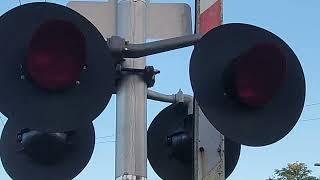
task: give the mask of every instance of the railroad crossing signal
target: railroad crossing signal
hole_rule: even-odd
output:
[[[0,144],[1,160],[4,167],[9,176],[14,179],[31,179],[35,180],[52,179],[72,179],[82,171],[89,161],[94,150],[95,136],[92,121],[99,115],[106,106],[114,90],[114,82],[115,70],[111,53],[103,37],[93,24],[76,12],[64,6],[51,3],[40,2],[27,4],[14,8],[0,17],[0,36],[4,43],[0,44],[1,57],[0,62],[0,82],[5,88],[0,88],[0,110],[8,119],[2,134]]]
[[[255,26],[235,23],[223,25],[213,29],[204,35],[196,45],[191,57],[190,66],[190,78],[195,97],[200,107],[212,125],[216,128],[224,135],[238,143],[251,146],[261,146],[273,143],[284,137],[294,126],[298,120],[303,108],[305,97],[305,81],[303,71],[297,57],[288,45],[278,37],[270,32]]]
[[[204,35],[199,34],[183,36],[149,43],[133,44],[118,36],[105,40],[97,28],[80,14],[64,6],[51,3],[42,2],[25,4],[9,11],[0,17],[0,37],[4,43],[0,43],[0,84],[7,85],[0,89],[0,111],[9,119],[1,138],[0,149],[3,163],[9,175],[17,179],[27,176],[33,177],[35,172],[39,171],[42,179],[49,174],[56,179],[74,177],[82,170],[91,157],[94,143],[94,131],[91,123],[107,105],[112,94],[117,92],[115,81],[131,74],[145,76],[144,80],[154,80],[154,75],[158,73],[154,68],[135,69],[121,66],[122,58],[136,58],[180,48],[195,44],[190,63],[190,77],[195,99],[210,122],[217,129],[231,142],[231,154],[226,143],[226,158],[231,157],[226,175],[232,172],[240,153],[240,144],[252,146],[264,146],[280,140],[294,127],[302,111],[305,95],[305,81],[301,66],[295,54],[285,42],[275,35],[261,28],[250,25],[237,23],[218,26]],[[164,117],[171,122],[155,119],[156,126],[151,126],[148,144],[154,144],[153,139],[159,139],[156,143],[166,142],[166,146],[161,146],[155,150],[151,145],[149,159],[155,164],[170,166],[173,158],[178,167],[192,168],[192,148],[193,126],[190,122],[194,120],[193,115],[183,107],[175,108],[184,104],[175,104],[169,107],[172,111]],[[169,177],[171,169],[158,168]],[[62,156],[70,158],[70,164],[63,164]],[[156,156],[162,153],[164,158],[158,161]],[[56,151],[52,151],[47,146],[54,146]],[[31,166],[30,170],[23,169],[24,166]],[[184,172],[187,178],[193,176]],[[151,133],[158,128],[157,133]],[[20,147],[21,151],[14,151]],[[176,172],[183,172],[182,168]],[[158,152],[162,147],[163,151]]]
[[[41,180],[46,179],[50,180],[63,179],[72,179],[80,173],[86,166],[92,155],[95,143],[95,135],[94,128],[92,124],[86,127],[70,131],[55,133],[48,133],[48,132],[32,130],[20,125],[9,119],[5,125],[1,136],[0,147],[1,161],[7,173],[12,179],[19,180]]]
[[[193,145],[194,137],[193,126],[194,114],[189,114],[187,105],[183,103],[174,103],[161,111],[154,119],[149,127],[147,136],[148,144],[148,158],[151,165],[160,178],[169,180],[174,179],[182,179],[189,180],[193,179],[192,172],[193,166]],[[229,176],[235,168],[239,158],[241,145],[225,138],[224,152],[225,156],[225,179]],[[200,148],[200,152],[205,150]]]
[[[76,12],[64,6],[51,3],[38,2],[23,5],[15,8],[2,15],[0,19],[0,35],[3,43],[0,44],[1,57],[0,60],[0,82],[7,88],[0,88],[0,108],[2,113],[11,120],[33,129],[48,130],[52,132],[70,130],[89,125],[104,109],[107,105],[111,96],[114,91],[114,84],[115,70],[112,57],[106,42],[100,33],[91,22]]]

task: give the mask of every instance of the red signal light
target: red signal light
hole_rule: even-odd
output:
[[[80,74],[85,64],[86,47],[85,46],[85,39],[81,31],[73,24],[69,22],[60,20],[52,20],[44,23],[39,27],[33,35],[29,45],[26,63],[26,70],[31,80],[40,87],[52,91],[63,90],[71,86],[75,85],[76,81],[80,79]]]
[[[262,28],[251,25],[238,23],[220,25],[206,33],[196,45],[193,51],[190,62],[190,79],[195,98],[201,109],[212,125],[224,135],[237,143],[252,146],[264,146],[276,142],[287,135],[292,129],[297,122],[301,114],[303,108],[305,97],[305,80],[302,68],[298,58],[290,47],[280,38],[276,35]]]
[[[225,81],[225,89],[227,94],[239,102],[247,105],[251,107],[259,107],[264,105],[271,101],[274,96],[277,92],[283,83],[285,77],[286,71],[286,58],[283,54],[280,49],[277,45],[270,43],[265,43],[261,44],[258,44],[251,48],[246,52],[241,54],[232,61],[231,65],[226,72],[227,75]]]
[[[104,37],[90,21],[75,11],[65,6],[57,4],[44,2],[35,2],[22,5],[10,10],[0,17],[0,39],[4,42],[0,46],[1,57],[0,62],[0,84],[5,84],[7,88],[0,88],[0,111],[12,119],[14,113],[15,123],[27,128],[48,132],[67,132],[88,125],[105,109],[114,91],[116,71],[112,54]],[[16,23],[17,19],[24,23]]]

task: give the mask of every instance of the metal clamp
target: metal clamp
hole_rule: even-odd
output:
[[[145,68],[143,69],[128,68],[124,68],[120,65],[122,64],[117,64],[116,69],[116,71],[118,75],[118,81],[121,77],[121,76],[125,74],[126,73],[131,73],[141,75],[144,80],[146,83],[148,88],[153,87],[155,83],[155,75],[160,73],[160,71],[156,69],[152,66],[145,66]]]

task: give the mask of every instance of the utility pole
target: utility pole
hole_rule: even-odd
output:
[[[147,176],[147,145],[146,132],[147,128],[146,119],[146,109],[147,87],[143,79],[138,74],[127,74],[120,80],[117,88],[116,97],[116,167],[115,171],[116,176],[116,180],[145,180]],[[116,0],[116,21],[117,25],[116,32],[117,35],[124,38],[131,43],[144,43],[146,40],[146,23],[147,5],[150,0]],[[126,68],[143,69],[145,68],[145,56],[137,59],[127,59],[122,63],[122,67]]]
[[[1,136],[0,149],[1,161],[8,175],[13,179],[72,179],[80,173],[89,161],[93,151],[95,138],[92,122],[108,104],[112,94],[116,94],[116,141],[115,180],[147,180],[147,157],[157,163],[153,168],[162,179],[207,180],[224,180],[233,170],[239,157],[241,144],[251,146],[263,146],[274,143],[288,134],[297,122],[304,107],[305,93],[305,81],[301,64],[290,47],[277,36],[266,30],[249,24],[235,23],[222,25],[222,0],[197,0],[197,18],[199,34],[191,34],[191,10],[189,5],[181,3],[149,3],[149,0],[111,0],[103,2],[71,2],[67,5],[78,12],[54,3],[40,2],[30,3],[16,7],[0,17],[0,39],[7,44],[0,44],[2,55],[0,62],[0,84],[7,84],[7,88],[0,88],[0,112],[6,115],[9,119]],[[185,95],[180,91],[172,96],[149,90],[155,84],[155,75],[160,72],[151,66],[146,66],[145,56],[164,52],[194,45],[189,66],[189,74],[194,96]],[[146,118],[146,98],[174,103],[162,111],[165,115],[155,119],[156,124],[150,127],[147,135]],[[145,43],[147,38],[162,40]],[[18,18],[23,23],[15,23]],[[156,146],[146,146],[156,142]],[[48,150],[48,146],[58,148]]]

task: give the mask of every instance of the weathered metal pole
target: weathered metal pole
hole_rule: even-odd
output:
[[[147,176],[147,143],[146,134],[147,130],[146,117],[146,109],[147,87],[141,76],[133,74],[128,74],[123,76],[117,87],[116,106],[116,160],[116,173],[116,180],[145,180]],[[116,14],[117,29],[116,34],[124,38],[131,43],[144,43],[146,40],[146,25],[147,5],[150,0],[115,0],[117,15]],[[122,67],[126,68],[145,69],[145,58],[139,58],[137,59],[127,59],[122,63]]]
[[[194,108],[195,106],[194,114],[195,118],[194,129],[194,134],[195,138],[194,143],[194,164],[193,162],[194,169],[193,180],[225,180],[225,166],[224,143],[224,136],[210,124],[206,117],[201,110],[195,99]],[[223,0],[196,0],[196,28],[195,26],[196,33],[206,33],[213,28],[222,24],[222,6]]]

